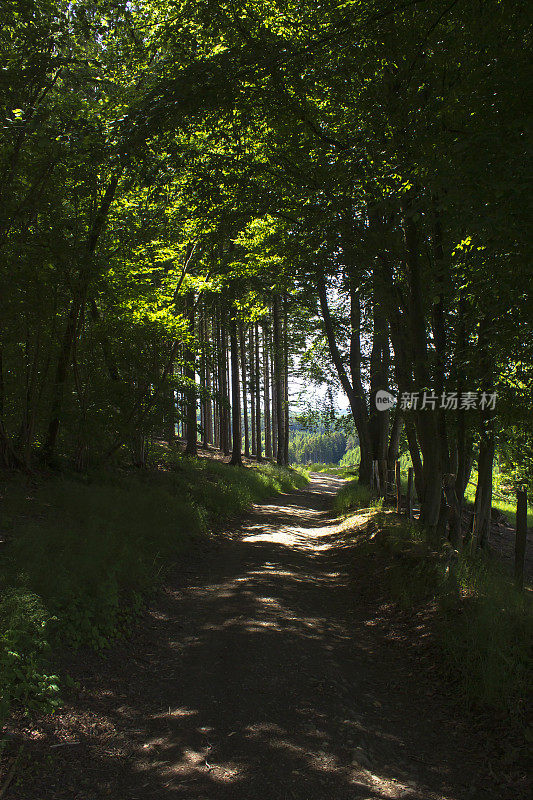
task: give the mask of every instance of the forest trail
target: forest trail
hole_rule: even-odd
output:
[[[403,798],[414,800],[459,800],[508,797],[485,776],[484,743],[476,732],[468,731],[423,652],[427,644],[417,640],[419,620],[400,624],[382,599],[358,591],[357,565],[351,557],[353,536],[340,532],[329,508],[342,480],[315,474],[308,488],[256,506],[232,535],[218,536],[182,560],[164,593],[145,614],[134,639],[117,647],[105,661],[89,653],[68,666],[81,684],[64,709],[35,734],[35,764],[9,792],[9,797],[42,800],[98,800],[111,797],[120,800],[216,800],[339,800]],[[50,750],[53,741],[65,745]]]

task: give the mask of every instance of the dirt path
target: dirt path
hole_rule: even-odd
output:
[[[255,508],[238,532],[216,540],[183,561],[173,582],[145,617],[134,640],[118,648],[104,661],[91,654],[70,665],[81,685],[63,713],[34,732],[35,762],[7,795],[18,800],[97,800],[110,797],[120,800],[183,798],[191,800],[343,800],[393,798],[464,800],[475,798],[518,798],[487,780],[483,759],[484,742],[465,728],[423,658],[413,628],[407,642],[380,601],[360,596],[350,560],[350,542],[338,533],[328,508],[341,480],[316,475],[309,488]]]

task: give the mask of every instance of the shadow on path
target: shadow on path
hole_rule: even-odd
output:
[[[480,769],[465,733],[458,729],[451,705],[427,681],[427,673],[417,669],[416,642],[409,647],[381,620],[379,601],[370,606],[360,597],[349,568],[351,556],[350,539],[337,530],[328,508],[342,480],[315,475],[309,488],[256,507],[239,530],[214,540],[204,552],[184,559],[161,599],[147,614],[136,640],[119,647],[105,663],[91,655],[80,669],[82,689],[69,710],[72,735],[81,744],[57,750],[56,771],[36,779],[42,795],[13,794],[18,797],[140,800],[187,798],[194,800],[330,800],[396,798],[464,800],[479,797],[502,797],[473,782]],[[84,765],[82,786],[79,779],[80,759]]]

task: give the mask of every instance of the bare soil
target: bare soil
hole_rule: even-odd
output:
[[[5,795],[13,800],[171,800],[384,800],[389,797],[416,800],[518,800],[529,796],[524,778],[514,769],[502,770],[498,748],[498,719],[482,720],[465,715],[439,669],[430,620],[422,615],[401,616],[383,597],[379,581],[383,565],[359,560],[354,543],[357,532],[344,530],[330,514],[331,499],[343,481],[322,475],[314,477],[308,488],[257,506],[237,529],[203,542],[177,564],[173,578],[143,616],[131,640],[114,648],[105,659],[89,652],[67,657],[63,666],[78,682],[60,713],[31,721],[14,720],[13,731],[24,744],[23,755]]]

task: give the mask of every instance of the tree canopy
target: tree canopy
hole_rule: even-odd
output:
[[[473,458],[479,474],[474,537],[484,540],[490,514],[492,465],[496,449],[519,481],[532,481],[533,441],[531,434],[533,349],[532,274],[527,222],[529,14],[526,7],[508,0],[435,2],[206,2],[86,0],[6,0],[0,11],[2,125],[0,129],[0,459],[5,467],[32,470],[37,463],[71,463],[79,469],[129,453],[142,466],[150,438],[184,436],[191,455],[201,443],[219,447],[239,465],[242,452],[287,462],[291,374],[344,390],[359,440],[361,482],[370,481],[373,462],[394,462],[402,429],[408,439],[424,524],[434,530],[442,519],[442,486],[452,510],[451,536],[459,542],[461,505]],[[378,411],[374,398],[379,390],[436,395],[435,407]],[[496,405],[464,406],[460,400],[466,391],[498,397]],[[440,400],[455,392],[458,402]]]

